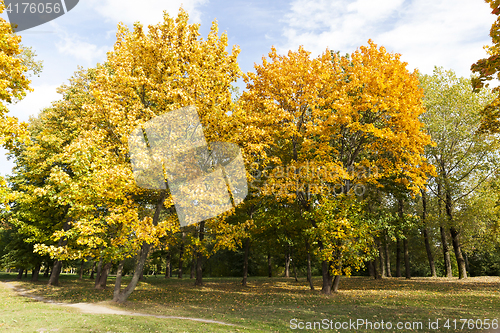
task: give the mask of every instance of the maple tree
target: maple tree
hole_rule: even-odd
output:
[[[212,26],[207,41],[199,38],[198,25],[188,25],[188,14],[181,9],[175,20],[165,13],[163,22],[150,27],[147,34],[138,22],[131,31],[124,25],[118,25],[117,41],[113,51],[108,53],[107,62],[92,71],[85,99],[72,101],[79,113],[77,120],[81,126],[75,138],[56,157],[71,167],[71,174],[60,168],[51,171],[51,181],[60,188],[59,198],[70,206],[71,226],[67,231],[60,231],[54,236],[68,239],[69,245],[61,247],[39,245],[37,249],[62,259],[84,258],[88,256],[104,257],[106,261],[120,261],[119,272],[116,282],[114,300],[122,303],[132,293],[139,279],[150,250],[159,244],[160,239],[179,230],[172,197],[168,190],[150,190],[138,188],[131,167],[128,141],[131,133],[149,120],[173,110],[192,105],[197,108],[207,141],[231,141],[231,120],[227,112],[232,109],[231,84],[240,75],[236,60],[239,50],[235,47],[230,55],[226,50],[228,37],[223,33],[219,38],[216,21]],[[139,257],[132,280],[124,290],[120,289],[123,258],[134,255],[138,252]],[[160,219],[161,212],[165,206],[167,214]],[[68,87],[67,93],[71,94],[75,89]]]
[[[424,112],[421,99],[422,94],[416,73],[410,74],[398,54],[393,55],[369,40],[369,46],[358,49],[350,56],[340,56],[328,50],[315,59],[309,59],[309,53],[302,48],[295,52],[289,51],[288,56],[279,56],[274,47],[269,54],[270,61],[263,57],[263,64],[255,66],[256,73],[250,73],[244,77],[248,90],[242,94],[243,106],[248,112],[250,132],[249,142],[261,144],[255,150],[262,156],[260,170],[264,171],[269,165],[272,170],[261,188],[264,195],[276,194],[277,200],[286,200],[297,203],[302,211],[312,211],[312,203],[319,198],[334,195],[335,187],[345,194],[354,192],[357,185],[377,183],[383,178],[392,178],[416,193],[425,184],[425,172],[432,169],[422,156],[424,146],[430,143],[430,138],[423,130],[423,125],[417,117]],[[330,293],[333,281],[331,261],[325,260],[323,264],[323,293]],[[319,241],[318,246],[323,249],[329,246]],[[312,226],[317,225],[317,221],[311,220]],[[381,172],[368,172],[377,168]]]
[[[489,88],[489,81],[496,79],[500,79],[500,0],[484,0],[493,9],[492,14],[496,15],[496,20],[492,25],[490,31],[490,35],[493,45],[483,47],[487,51],[488,57],[479,60],[471,66],[471,71],[476,75],[470,80],[475,92],[479,92],[484,88]],[[481,113],[483,120],[479,130],[486,132],[498,132],[500,129],[500,88],[498,86],[490,90],[497,96],[485,106]]]

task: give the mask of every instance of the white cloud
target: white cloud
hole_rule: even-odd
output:
[[[106,60],[106,52],[112,48],[107,46],[103,46],[99,47],[96,45],[85,41],[80,39],[77,35],[71,35],[71,36],[66,33],[61,33],[61,41],[57,42],[56,45],[57,49],[61,54],[73,56],[75,59],[82,60],[86,62],[88,66],[91,66],[98,62]]]
[[[278,47],[279,51],[283,53],[290,49],[295,51],[300,44],[315,55],[320,54],[328,48],[342,53],[351,52],[362,45],[367,45],[368,39],[372,39],[376,44],[385,46],[390,52],[402,53],[402,60],[409,62],[409,69],[418,68],[425,73],[430,73],[435,65],[454,69],[458,75],[469,77],[471,64],[486,55],[481,46],[490,43],[489,30],[494,18],[488,5],[481,1],[459,0],[445,0],[441,1],[427,0],[383,0],[379,1],[365,0],[348,1],[338,0],[295,0],[292,4],[290,12],[282,19],[285,26],[283,33],[287,41]]]
[[[7,158],[8,150],[4,149],[5,148],[0,147],[0,176],[6,176],[12,174],[12,169],[15,165],[13,161],[11,160],[7,160]]]
[[[163,21],[163,11],[167,11],[170,16],[176,17],[179,9],[181,6],[190,14],[190,21],[201,22],[201,12],[196,8],[202,5],[208,3],[208,0],[146,0],[142,1],[132,0],[91,0],[90,3],[98,13],[115,24],[121,22],[128,24],[132,24],[139,20],[144,26],[152,24],[156,24]]]

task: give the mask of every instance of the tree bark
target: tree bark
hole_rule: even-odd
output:
[[[310,248],[309,243],[306,239],[305,246],[306,244],[307,260],[307,278],[311,290],[314,290],[314,286],[312,280],[312,276],[311,261]]]
[[[290,245],[287,246],[287,251],[285,255],[285,268],[284,277],[288,278],[289,276],[290,278],[290,258],[291,260],[290,253]]]
[[[384,278],[387,276],[386,272],[385,259],[384,250],[381,242],[377,237],[376,241],[376,245],[378,250],[379,256],[379,268],[381,273],[381,277]]]
[[[62,262],[57,259],[56,259],[54,263],[50,277],[48,283],[48,285],[58,285],[59,281],[59,277],[61,272],[62,266]],[[58,247],[66,246],[67,244],[67,237],[63,237],[59,239],[58,243]],[[68,232],[69,228],[69,222],[72,220],[68,217],[65,221],[63,225],[63,230]]]
[[[452,242],[458,267],[459,275],[459,279],[463,279],[467,278],[467,272],[466,267],[465,260],[462,253],[461,248],[459,237],[459,232],[453,227],[450,228],[450,233],[452,237]]]
[[[54,285],[54,286],[58,285],[59,281],[58,282],[62,267],[62,262],[56,259],[53,266],[50,276],[49,280],[48,285]]]
[[[203,284],[202,278],[203,268],[203,255],[202,250],[198,248],[196,254],[196,278],[195,285],[198,286],[202,286]],[[201,221],[199,225],[199,229],[198,233],[199,237],[200,245],[201,247],[204,239],[204,233],[205,221]]]
[[[97,266],[95,281],[95,285],[94,287],[95,289],[99,289],[98,286],[100,283],[100,279],[102,272],[103,261],[102,257],[101,257]]]
[[[124,261],[125,260],[121,260],[119,263],[117,271],[116,279],[114,289],[113,296],[113,300],[119,298],[121,284],[123,271]]]
[[[291,248],[291,257],[290,259],[294,275],[295,282],[299,282],[298,281],[296,266],[295,261],[293,259],[293,248]]]
[[[249,262],[249,254],[250,242],[250,238],[246,238],[244,244],[244,256],[243,275],[242,284],[243,286],[247,286],[248,270]]]
[[[338,289],[340,280],[340,276],[338,275],[337,274],[334,278],[332,288],[333,292],[338,292]]]
[[[37,263],[34,268],[33,267],[31,281],[36,282],[38,281],[40,269],[41,268],[41,264],[39,263]]]
[[[267,258],[268,268],[268,276],[269,278],[272,277],[272,263],[271,259],[272,260],[270,251],[268,250]]]
[[[396,277],[401,277],[401,242],[399,237],[398,236],[396,243]]]
[[[459,274],[459,279],[467,278],[467,273],[465,265],[465,261],[462,254],[461,247],[459,239],[459,233],[457,229],[452,226],[450,229],[450,233],[452,237],[452,243],[457,263]],[[446,213],[448,217],[449,225],[453,225],[453,216],[452,200],[451,195],[448,188],[445,188],[446,194],[445,192],[446,204]]]
[[[120,278],[117,273],[117,278],[115,282],[114,293],[113,301],[121,303],[125,302],[134,290],[136,286],[139,281],[140,276],[143,271],[145,263],[149,253],[151,245],[146,242],[143,242],[133,276],[127,287],[121,290],[121,279],[122,269],[120,269]],[[159,199],[156,205],[155,212],[153,218],[153,225],[156,226],[158,225],[160,213],[162,209],[165,198],[165,193],[166,192],[162,191]],[[123,262],[122,267],[123,269]]]
[[[441,243],[442,247],[444,262],[444,264],[446,272],[446,277],[450,278],[453,277],[450,253],[445,230],[443,226],[440,226]]]
[[[330,295],[331,293],[331,289],[333,282],[333,277],[330,272],[330,267],[331,263],[330,262],[326,260],[322,262],[322,275],[323,279],[322,292],[323,294]]]
[[[425,189],[421,189],[422,199],[422,218],[424,242],[425,244],[426,250],[432,277],[437,277],[434,260],[431,248],[430,243],[427,227],[426,225],[427,221],[427,194]]]
[[[437,275],[434,260],[430,244],[429,238],[428,231],[426,227],[424,227],[423,231],[424,241],[426,249],[428,259],[431,273],[432,278],[433,277],[437,277]]]
[[[170,278],[171,276],[171,256],[170,252],[167,252],[166,257],[166,265],[165,278]]]
[[[411,278],[410,263],[409,256],[408,241],[406,237],[405,239],[403,239],[404,254],[405,268],[405,277],[406,279],[410,279]]]
[[[100,273],[99,278],[96,279],[95,289],[105,289],[106,287],[107,282],[107,278],[109,274],[109,272],[112,266],[112,264],[113,263],[109,262],[105,264]]]
[[[80,264],[79,275],[79,280],[82,280],[83,278],[83,271],[84,263],[84,259],[82,259]]]
[[[43,276],[45,278],[49,277],[50,273],[50,266],[51,266],[49,262],[44,263],[46,264],[46,265]]]
[[[184,248],[185,236],[185,232],[182,232],[182,238],[181,245],[179,251],[179,263],[178,278],[181,279],[183,274],[183,262]]]
[[[384,244],[385,260],[385,264],[386,276],[388,277],[392,277],[391,270],[390,256],[389,245],[389,241],[388,237],[387,232],[386,230],[384,233]]]
[[[438,216],[440,223],[440,232],[441,240],[445,270],[446,277],[450,278],[453,277],[451,262],[449,249],[445,229],[442,220],[442,200],[441,202],[442,186],[439,180],[437,184],[438,204]]]
[[[377,256],[374,261],[375,277],[375,279],[382,279],[382,272],[381,267],[382,269],[382,264],[380,260],[380,256]]]
[[[24,269],[22,268],[20,268],[18,272],[17,279],[17,280],[21,280],[23,275]]]
[[[92,268],[91,271],[91,275],[90,273],[89,279],[95,279],[95,273],[96,263],[94,259]]]
[[[368,270],[370,277],[375,278],[376,278],[376,274],[374,264],[375,266],[374,261],[370,260],[372,261],[367,262]]]
[[[197,264],[196,254],[193,254],[191,262],[190,277],[190,279],[194,279],[196,276],[196,262]]]

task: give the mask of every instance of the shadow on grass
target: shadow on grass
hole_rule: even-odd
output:
[[[329,296],[322,295],[320,291],[321,281],[319,277],[314,278],[315,291],[311,291],[303,278],[297,283],[293,279],[277,278],[249,278],[248,287],[241,287],[239,278],[204,278],[204,287],[195,287],[192,279],[149,277],[141,282],[125,304],[119,305],[111,302],[114,277],[109,277],[107,290],[93,290],[94,281],[87,278],[80,280],[75,276],[61,275],[60,286],[46,286],[46,279],[39,282],[21,281],[16,284],[46,298],[68,303],[88,302],[93,303],[101,302],[118,308],[155,315],[195,317],[224,321],[258,330],[283,331],[289,328],[291,319],[310,321],[327,319],[334,321],[364,320],[405,321],[417,321],[428,324],[429,320],[434,321],[438,319],[500,319],[500,297],[499,293],[500,277],[471,278],[464,280],[440,278],[414,278],[410,280],[395,278],[376,280],[363,277],[342,278],[339,293]],[[0,280],[15,279],[15,275],[0,274]],[[129,282],[126,276],[124,284]]]

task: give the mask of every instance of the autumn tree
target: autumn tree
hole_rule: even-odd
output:
[[[427,126],[427,130],[437,145],[426,148],[429,160],[436,168],[437,176],[431,178],[428,187],[444,211],[443,218],[440,224],[443,250],[446,245],[446,230],[450,233],[453,247],[459,270],[459,278],[467,278],[466,266],[462,247],[461,235],[468,227],[468,221],[459,217],[464,211],[468,201],[498,170],[499,164],[498,146],[494,136],[489,134],[478,131],[481,124],[481,111],[492,99],[492,95],[484,89],[478,93],[473,93],[470,80],[463,78],[457,78],[453,71],[435,67],[433,75],[422,75],[420,81],[425,93],[425,102],[426,113],[421,117]],[[445,264],[447,259],[445,250]]]
[[[176,232],[178,226],[172,197],[169,190],[159,189],[153,190],[140,188],[135,181],[130,159],[129,138],[133,132],[151,119],[188,106],[193,106],[199,114],[207,141],[231,141],[230,111],[232,110],[231,85],[240,74],[236,59],[239,50],[235,47],[230,55],[227,51],[227,34],[218,35],[217,24],[213,24],[207,40],[199,38],[198,25],[188,25],[188,15],[182,9],[176,19],[164,14],[164,22],[148,27],[148,32],[144,31],[142,25],[136,23],[132,31],[123,25],[119,25],[114,51],[108,53],[107,62],[97,67],[88,91],[89,99],[82,105],[78,120],[82,127],[77,136],[58,157],[72,167],[73,177],[61,168],[52,174],[53,181],[65,190],[64,199],[71,203],[71,229],[57,234],[57,238],[67,237],[69,241],[89,249],[100,249],[106,253],[108,260],[120,261],[115,287],[114,300],[120,302],[126,301],[137,285],[149,253],[166,234]],[[123,258],[138,253],[138,259],[132,280],[124,290],[120,289]],[[81,258],[87,251],[68,246],[61,250],[50,248],[44,249],[62,258]],[[167,214],[161,214],[165,207]]]
[[[500,0],[486,0],[484,1],[491,6],[492,13],[497,17],[490,30],[490,36],[492,40],[492,45],[484,47],[487,52],[488,57],[479,60],[471,66],[471,71],[476,75],[470,80],[475,92],[480,92],[484,88],[489,88],[489,81],[495,79],[500,80]],[[490,90],[496,97],[488,102],[481,111],[482,121],[481,125],[479,129],[486,132],[498,132],[500,129],[500,87],[498,86]]]

